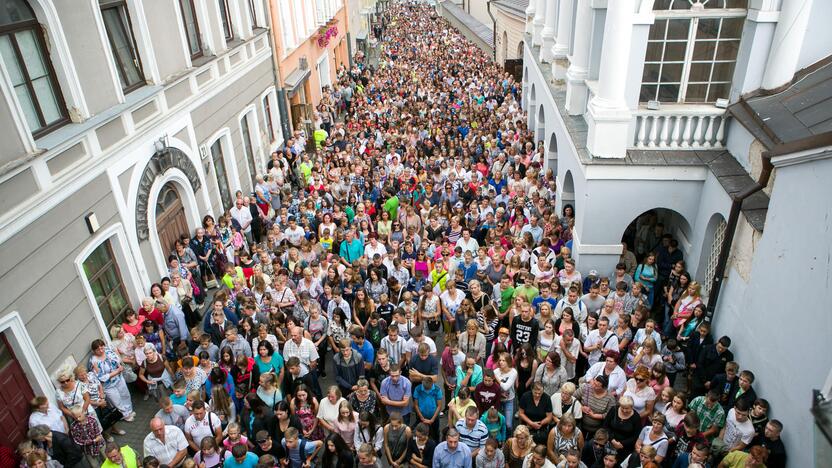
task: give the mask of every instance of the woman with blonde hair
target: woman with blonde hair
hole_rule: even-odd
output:
[[[549,460],[557,464],[563,460],[567,452],[571,450],[577,450],[580,454],[583,449],[584,441],[584,437],[581,431],[577,426],[575,418],[568,414],[563,416],[553,428],[549,432],[547,440],[547,452]]]
[[[503,451],[506,468],[522,468],[525,458],[533,451],[535,444],[531,437],[530,432],[527,426],[521,424],[516,427],[511,438],[507,439],[503,446]]]
[[[670,318],[672,321],[672,333],[668,333],[668,336],[671,336],[690,319],[696,306],[702,303],[701,296],[701,285],[697,282],[692,280],[677,302]]]

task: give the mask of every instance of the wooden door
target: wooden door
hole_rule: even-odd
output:
[[[157,230],[165,259],[174,249],[175,242],[183,235],[188,235],[190,238],[190,233],[181,199],[174,185],[169,183],[164,186],[160,192],[156,208],[156,216]]]
[[[0,444],[15,449],[18,443],[25,438],[28,427],[29,403],[35,395],[20,364],[17,360],[3,333],[0,333]]]

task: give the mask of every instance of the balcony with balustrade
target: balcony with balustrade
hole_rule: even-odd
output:
[[[653,110],[641,105],[633,114],[633,139],[629,148],[638,149],[703,150],[720,149],[724,147],[726,132],[726,111],[711,105],[680,105],[678,106],[669,106]]]

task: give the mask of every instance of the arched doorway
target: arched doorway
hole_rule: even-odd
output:
[[[174,183],[168,182],[161,188],[157,201],[155,214],[156,216],[156,225],[160,243],[165,258],[169,252],[173,251],[175,242],[183,235],[190,235],[189,228],[182,201]]]
[[[557,177],[557,166],[558,152],[557,137],[554,131],[549,137],[548,150],[546,154],[545,169],[548,170],[552,170],[553,174]]]
[[[537,127],[535,133],[535,143],[539,142],[545,138],[545,123],[546,125],[545,110],[543,104],[540,104],[538,108]]]
[[[563,209],[568,205],[573,208],[573,213],[577,216],[578,211],[575,205],[575,190],[573,177],[570,171],[567,171],[564,176],[560,200],[561,213],[563,213]]]
[[[627,227],[622,236],[622,240],[635,254],[639,263],[647,253],[654,251],[660,246],[662,238],[666,233],[679,243],[678,247],[683,254],[687,254],[687,241],[690,237],[691,231],[690,225],[685,217],[676,211],[671,209],[657,207],[644,212],[634,219]]]
[[[530,94],[528,102],[528,106],[526,109],[528,113],[528,124],[529,128],[535,128],[536,121],[535,119],[536,115],[534,111],[535,107],[536,99],[536,90],[535,83],[531,84]]]
[[[517,55],[515,55],[519,58],[523,57],[524,53],[524,41],[520,41],[517,48]]]
[[[502,60],[504,61],[508,59],[508,41],[507,32],[503,30],[502,39]]]

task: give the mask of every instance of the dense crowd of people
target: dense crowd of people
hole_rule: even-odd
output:
[[[169,275],[150,287],[148,297],[111,330],[111,342],[93,341],[89,363],[58,373],[57,407],[43,396],[33,400],[28,440],[20,445],[21,466],[184,467],[446,467],[453,468],[628,467],[785,467],[781,422],[767,419],[768,403],[754,392],[754,374],[733,361],[730,337],[712,337],[698,285],[686,271],[682,253],[651,212],[625,238],[620,262],[612,272],[585,271],[571,257],[572,206],[555,213],[555,177],[544,169],[543,144],[535,141],[520,104],[521,86],[428,6],[393,3],[378,34],[382,52],[376,67],[357,57],[355,66],[338,70],[338,84],[324,91],[312,136],[298,130],[272,158],[249,197],[238,192],[232,208],[217,219],[207,215],[193,236],[181,239],[169,257]],[[133,398],[155,399],[160,408],[147,429],[133,426]],[[142,447],[119,446],[112,437],[128,430],[146,433]]]

